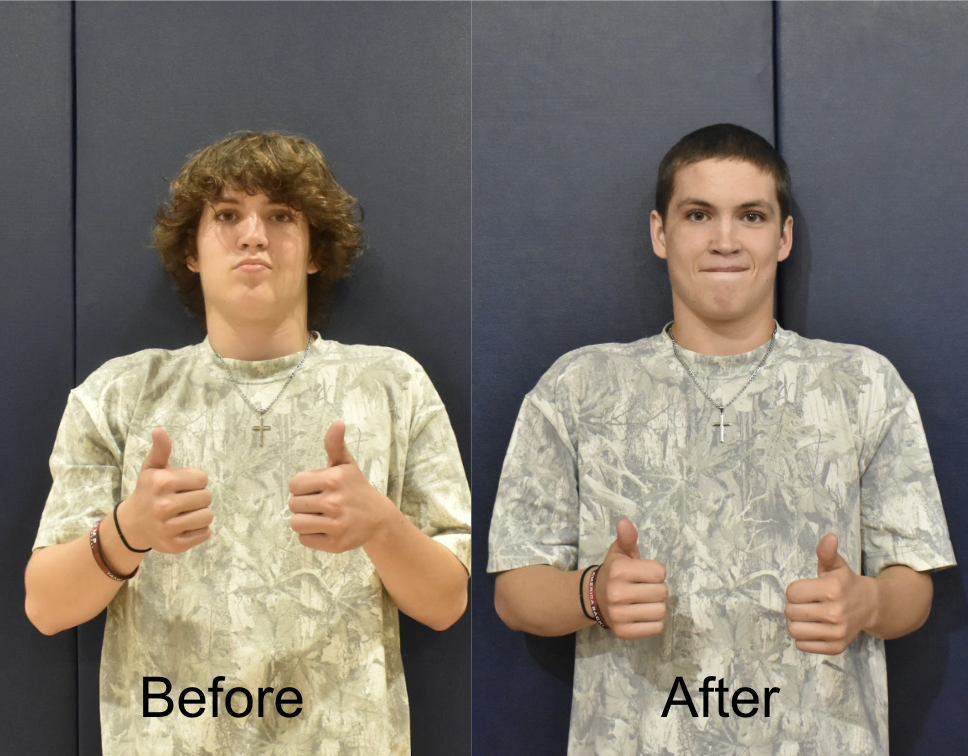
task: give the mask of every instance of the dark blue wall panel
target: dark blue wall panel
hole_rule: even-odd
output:
[[[76,710],[77,701],[76,632],[47,639],[30,625],[24,613],[23,573],[50,484],[47,460],[73,378],[71,66],[71,6],[66,3],[1,3],[0,8],[0,95],[5,106],[0,110],[0,226],[4,246],[0,279],[0,351],[4,356],[0,375],[0,466],[5,478],[0,493],[0,684],[0,728],[4,753],[72,753],[77,749]]]
[[[964,578],[968,561],[968,516],[963,502],[968,498],[968,436],[964,430],[968,407],[964,376],[968,373],[968,308],[965,304],[968,177],[968,87],[968,5],[961,3],[778,3],[778,137],[793,176],[796,205],[793,253],[780,269],[780,320],[807,336],[863,344],[889,357],[918,399],[960,567],[936,574],[933,614],[923,629],[888,646],[892,754],[968,753],[968,732],[962,710],[968,695],[968,617]]]
[[[474,599],[474,750],[481,756],[560,756],[566,749],[574,649],[573,638],[541,639],[507,630],[493,611],[493,576],[482,579],[487,557],[485,539],[503,457],[521,400],[551,363],[566,351],[589,343],[632,340],[657,332],[672,315],[666,266],[651,251],[648,216],[652,208],[656,165],[663,154],[683,133],[713,122],[734,121],[773,138],[772,8],[766,3],[481,3],[474,4],[474,504],[476,589]]]

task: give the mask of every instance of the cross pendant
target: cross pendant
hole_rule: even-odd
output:
[[[264,424],[263,415],[260,415],[260,421],[259,425],[252,427],[252,430],[259,433],[259,445],[264,447],[264,431],[271,430],[271,426],[267,426]]]
[[[724,407],[719,407],[720,415],[720,423],[714,423],[713,427],[720,427],[720,441],[722,444],[725,440],[725,427],[731,427],[732,423],[726,423],[724,420]]]

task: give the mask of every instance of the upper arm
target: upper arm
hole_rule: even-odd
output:
[[[943,508],[927,442],[915,399],[891,365],[885,362],[872,378],[866,434],[868,440],[862,465],[860,488],[864,568],[865,574],[876,575],[891,565],[907,565],[913,572],[941,568],[955,563]]]
[[[421,368],[415,366],[412,412],[403,482],[401,508],[415,523],[419,529],[450,550],[469,573],[471,554],[471,497],[458,445],[446,411],[435,389]]]
[[[566,422],[554,398],[553,383],[547,375],[525,399],[517,418],[503,466],[491,523],[489,541],[489,571],[496,572],[538,564],[551,565],[561,570],[572,570],[577,566],[580,516],[577,451]]]

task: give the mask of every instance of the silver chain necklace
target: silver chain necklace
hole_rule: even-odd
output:
[[[720,443],[725,442],[725,427],[731,427],[732,423],[726,423],[724,417],[724,411],[744,393],[762,367],[773,350],[777,331],[776,322],[770,341],[769,347],[765,354],[753,371],[745,385],[728,402],[721,404],[714,399],[705,391],[696,375],[683,360],[678,350],[676,341],[672,333],[672,322],[665,329],[672,342],[674,355],[693,381],[704,397],[718,409],[720,414],[720,421],[712,426],[720,428]]]
[[[308,356],[310,347],[316,337],[311,334],[305,351],[301,359],[286,380],[283,386],[269,404],[263,408],[259,408],[250,400],[234,377],[231,370],[221,355],[213,349],[213,352],[227,372],[229,378],[236,390],[248,406],[259,415],[259,425],[253,426],[252,430],[259,433],[259,445],[264,447],[264,432],[273,428],[266,426],[263,419],[265,414],[270,410],[291,382],[304,363]]]

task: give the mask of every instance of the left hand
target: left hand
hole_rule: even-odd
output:
[[[303,546],[332,553],[340,553],[360,547],[376,537],[388,521],[388,516],[395,507],[389,499],[372,486],[362,473],[345,444],[345,423],[336,420],[327,431],[324,442],[329,461],[326,469],[300,472],[291,479],[289,485],[290,492],[289,507],[292,512],[291,525]]]
[[[817,546],[818,578],[793,581],[788,587],[785,613],[789,620],[789,633],[796,641],[796,648],[805,652],[833,655],[843,652],[863,629],[873,623],[877,604],[876,581],[872,578],[857,575],[837,551],[838,540],[835,534],[826,534]]]

